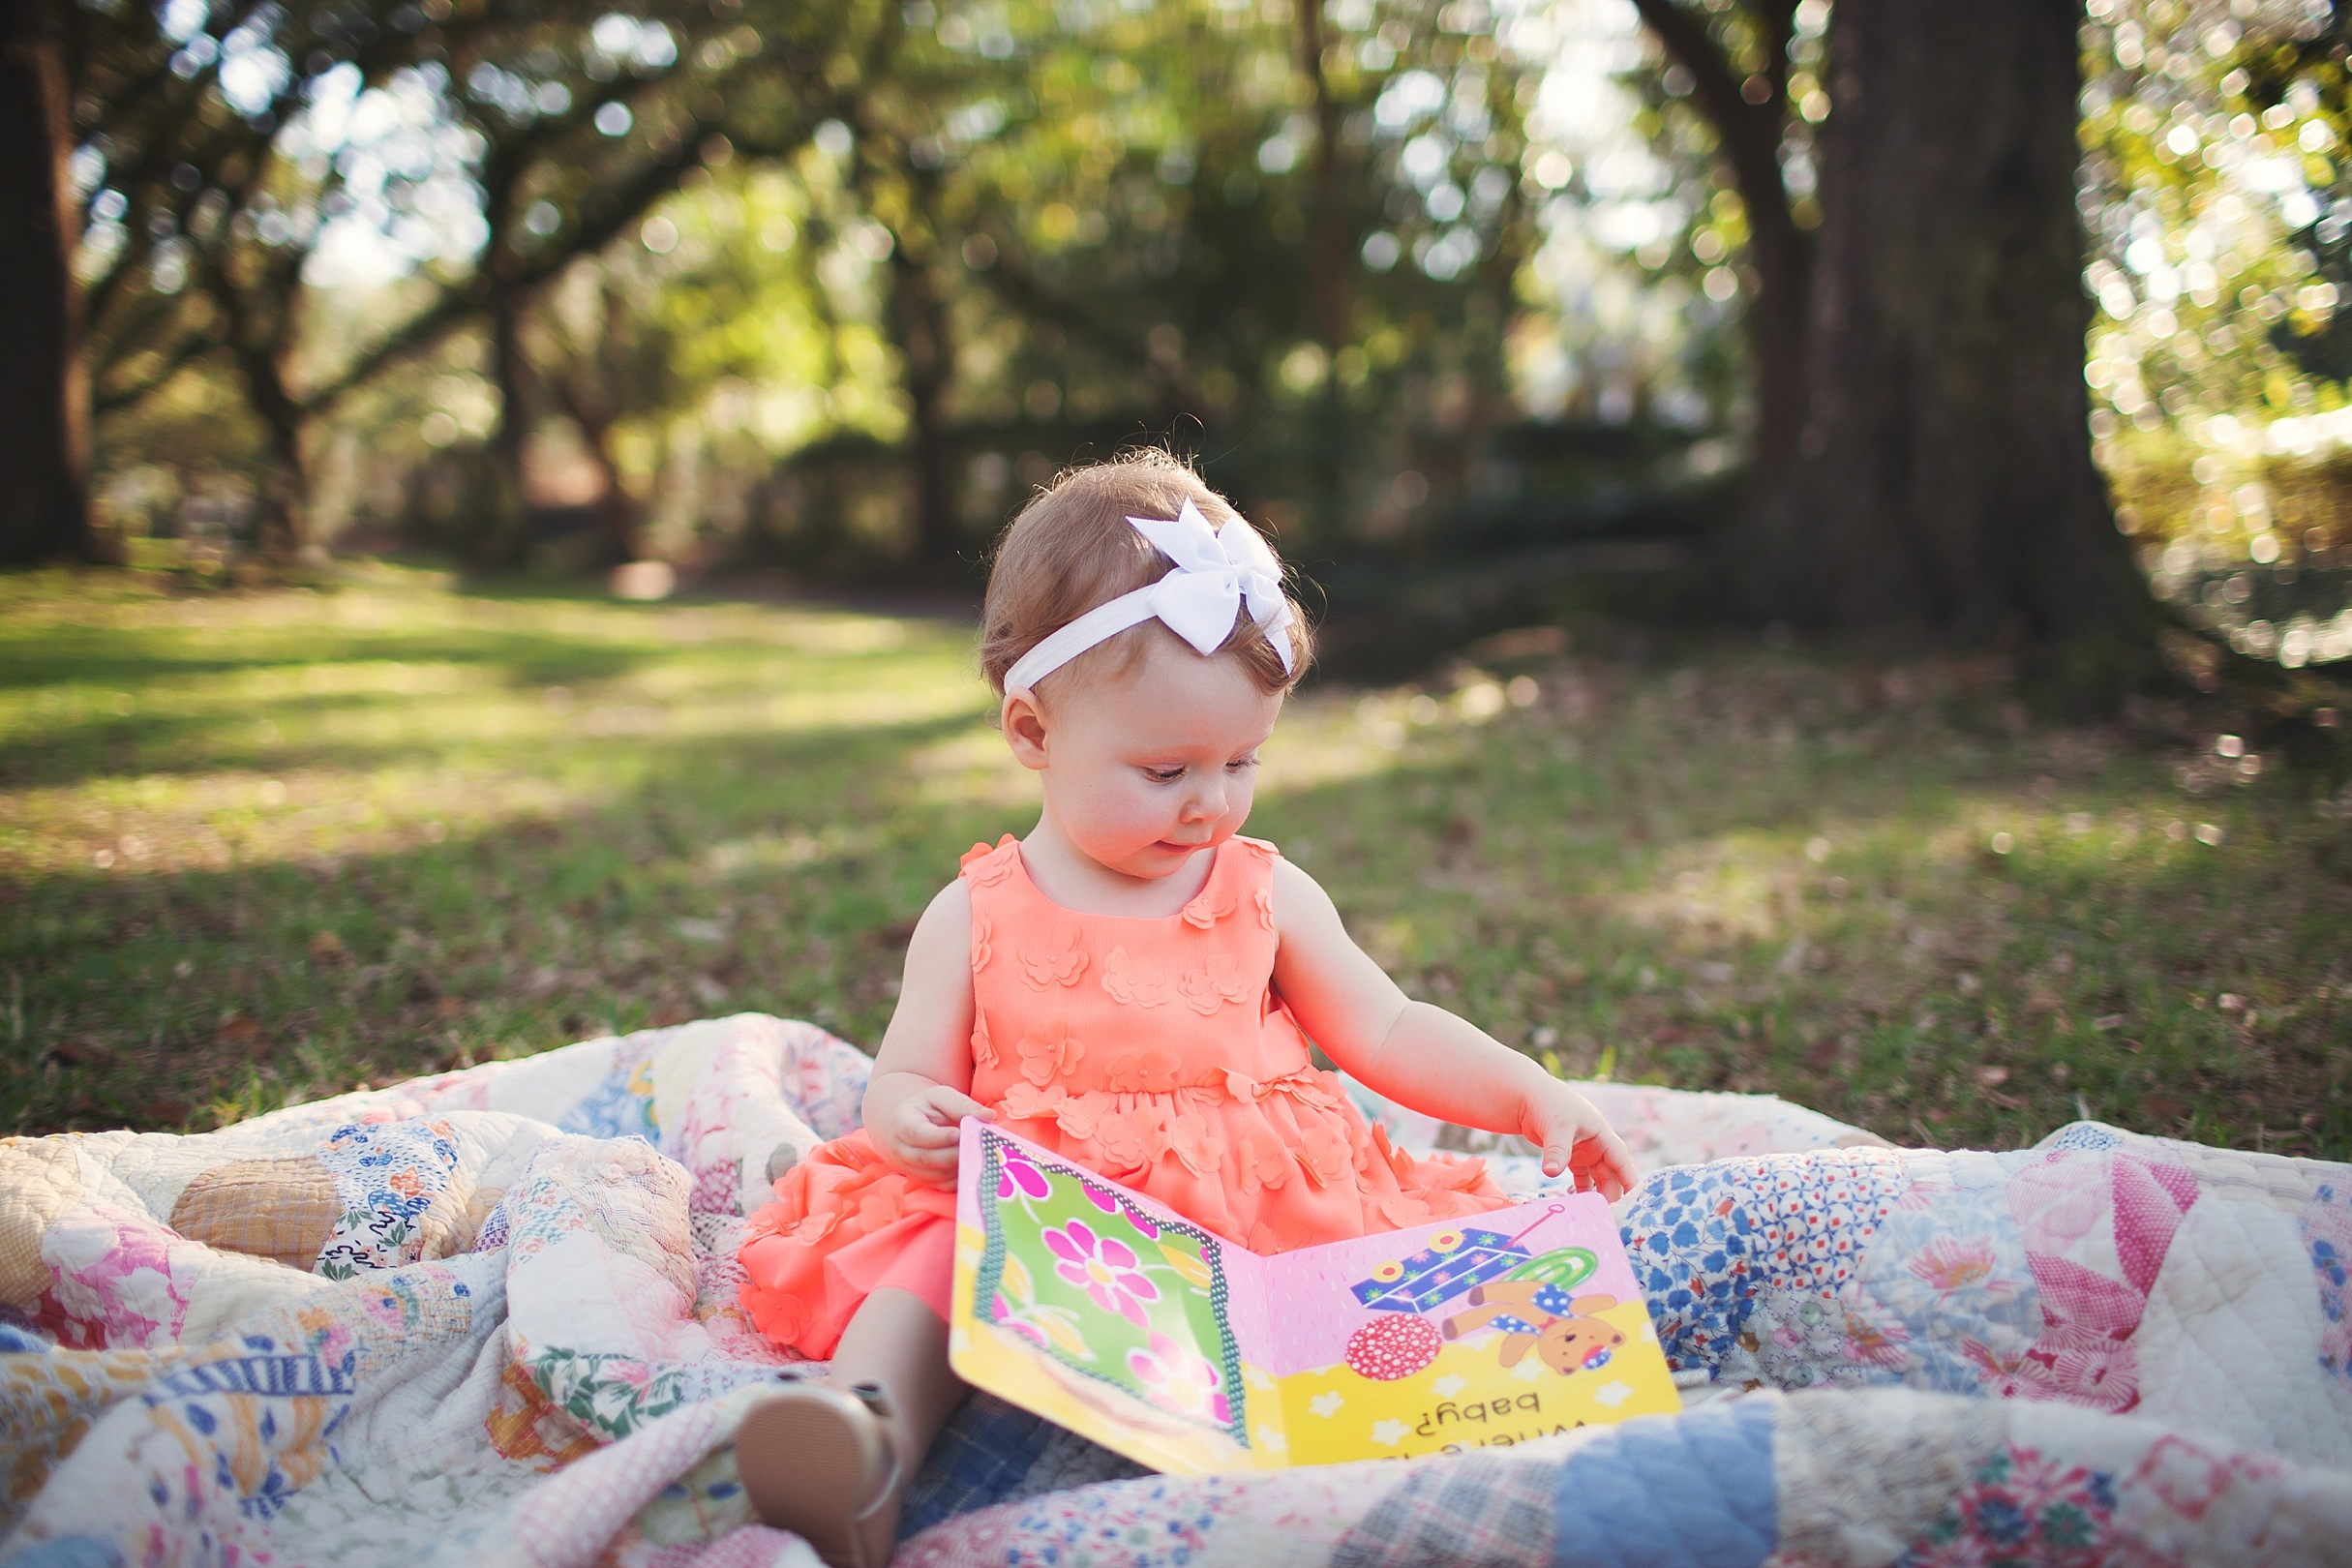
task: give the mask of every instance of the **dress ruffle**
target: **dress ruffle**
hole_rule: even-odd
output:
[[[747,1275],[739,1299],[757,1327],[771,1340],[813,1359],[829,1358],[859,1305],[872,1290],[886,1286],[907,1289],[931,1304],[943,1319],[949,1314],[955,1195],[951,1190],[914,1183],[886,1164],[863,1129],[818,1148],[775,1183],[776,1200],[751,1214],[738,1256]]]

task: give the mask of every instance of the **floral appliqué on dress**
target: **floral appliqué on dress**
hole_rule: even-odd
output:
[[[1230,953],[1219,952],[1210,955],[1205,966],[1190,969],[1179,983],[1179,992],[1189,1007],[1204,1016],[1212,1015],[1223,1005],[1244,1001],[1251,989],[1249,980],[1240,974],[1237,960]]]
[[[1210,929],[1218,920],[1233,913],[1236,907],[1235,895],[1225,880],[1213,874],[1208,884],[1181,910],[1181,917],[1189,924],[1203,930]]]
[[[1103,990],[1120,1003],[1149,1008],[1162,1005],[1170,999],[1172,988],[1163,971],[1149,959],[1132,955],[1125,946],[1115,947],[1106,961],[1101,982]]]
[[[1024,1035],[1017,1047],[1022,1063],[1021,1070],[1024,1077],[1040,1088],[1070,1071],[1084,1055],[1084,1045],[1072,1035],[1068,1018],[1058,1014]]]
[[[1068,986],[1075,985],[1089,964],[1080,930],[1074,922],[1062,922],[1040,939],[1023,946],[1018,956],[1023,980],[1034,989],[1042,990],[1053,984]]]

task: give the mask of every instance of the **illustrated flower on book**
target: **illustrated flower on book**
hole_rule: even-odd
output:
[[[1046,1178],[1030,1161],[1009,1153],[1002,1164],[998,1188],[999,1202],[1013,1202],[1017,1193],[1033,1200],[1043,1199],[1050,1193],[1050,1188]]]
[[[1057,1258],[1056,1271],[1063,1280],[1085,1288],[1094,1302],[1104,1311],[1121,1313],[1139,1328],[1149,1326],[1142,1304],[1160,1299],[1160,1290],[1143,1272],[1137,1254],[1115,1238],[1100,1237],[1083,1221],[1071,1220],[1065,1226],[1044,1228],[1040,1238]]]
[[[1152,1332],[1148,1348],[1131,1348],[1127,1356],[1129,1370],[1145,1387],[1153,1402],[1185,1415],[1205,1415],[1221,1425],[1231,1421],[1230,1404],[1221,1387],[1222,1377],[1214,1364],[1162,1332]]]

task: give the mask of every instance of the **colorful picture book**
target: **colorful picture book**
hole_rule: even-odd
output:
[[[1638,1415],[1678,1411],[1678,1398],[1606,1204],[1597,1194],[1565,1194],[1473,1217],[1269,1256],[1253,1253],[1180,1218],[1160,1204],[994,1127],[972,1120],[963,1124],[950,1356],[961,1377],[1166,1473],[1196,1474],[1502,1447]]]

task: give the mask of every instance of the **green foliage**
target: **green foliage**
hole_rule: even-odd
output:
[[[437,0],[361,14],[316,8],[175,20],[177,46],[143,10],[89,14],[84,24],[122,63],[86,76],[95,121],[82,154],[90,256],[106,257],[97,346],[111,513],[136,532],[161,488],[222,487],[203,467],[235,469],[227,509],[308,538],[367,519],[513,556],[516,506],[604,494],[665,553],[690,559],[822,554],[850,530],[877,557],[969,550],[1040,472],[1079,452],[1171,434],[1296,543],[1421,539],[1478,484],[1485,433],[1513,413],[1506,351],[1545,194],[1526,122],[1543,62],[1515,44],[1514,19],[1473,3],[950,5],[699,0],[511,14]],[[169,59],[227,139],[195,146],[188,117],[140,119],[135,83]],[[824,464],[867,442],[902,447],[898,476],[845,480]],[[171,435],[241,407],[252,418],[185,460]],[[528,450],[537,438],[577,453],[588,478],[548,480]],[[807,516],[828,509],[897,517],[868,526]],[[508,470],[487,483],[469,450]]]
[[[2096,450],[2118,494],[2120,525],[2138,535],[2157,591],[2245,652],[2292,668],[2352,657],[2345,551],[2352,550],[2341,474],[2352,430],[2340,303],[2352,303],[2352,177],[2342,166],[2346,120],[2343,20],[2329,14],[2242,16],[2225,5],[2095,0],[2084,35],[2084,206],[2093,244],[2085,289],[2097,303],[2087,350]]]
[[[0,582],[0,1126],[208,1126],[352,1085],[742,1007],[814,1018],[870,1044],[889,1017],[906,931],[968,845],[1030,825],[1034,791],[989,727],[964,624],[726,603],[634,607],[557,594],[458,593],[431,577],[381,571],[326,590],[178,598],[131,583],[50,575]],[[1906,1140],[2013,1147],[2085,1112],[2141,1130],[2337,1159],[2352,1151],[2352,978],[2340,938],[2352,910],[2352,796],[2329,769],[2245,768],[2245,756],[2142,750],[2102,730],[2033,726],[1988,663],[1854,664],[1734,648],[1653,660],[1561,652],[1556,633],[1490,644],[1455,682],[1369,692],[1320,688],[1284,716],[1252,824],[1330,888],[1358,938],[1406,984],[1567,1072],[1782,1094]]]

